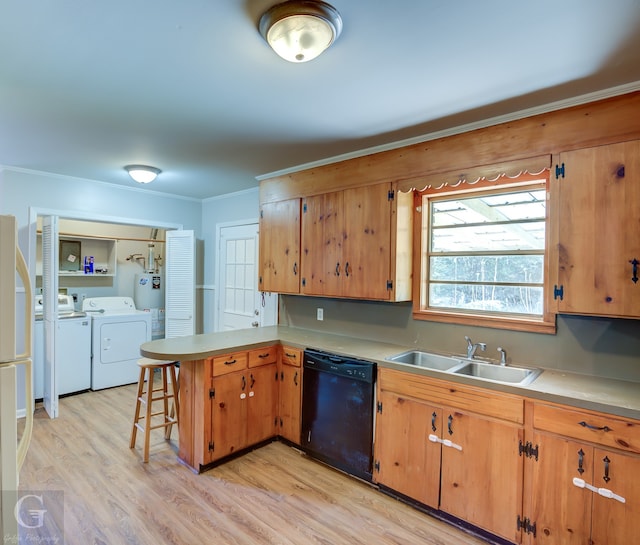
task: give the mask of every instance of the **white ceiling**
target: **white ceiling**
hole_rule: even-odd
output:
[[[640,83],[640,2],[636,0],[332,0],[345,22],[342,34],[332,48],[310,63],[289,64],[270,50],[256,29],[260,14],[278,0],[4,0],[0,16],[0,165],[35,170],[129,186],[135,185],[122,168],[126,163],[146,163],[163,169],[162,175],[145,189],[196,198],[205,198],[257,186],[256,176],[388,144],[570,98]]]

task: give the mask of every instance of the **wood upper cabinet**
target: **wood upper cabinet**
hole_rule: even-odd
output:
[[[392,264],[392,220],[395,214],[395,196],[389,183],[375,185],[334,192],[305,198],[302,203],[302,275],[301,294],[364,299],[389,300],[394,297],[393,284],[395,270]]]
[[[557,157],[558,176],[552,176],[551,186],[552,220],[552,232],[557,239],[557,246],[552,248],[552,263],[558,262],[558,271],[551,270],[552,285],[555,285],[555,298],[550,299],[550,305],[561,313],[570,313],[640,318],[640,212],[640,141],[626,142],[563,153]],[[557,272],[557,279],[552,278]]]
[[[262,203],[260,209],[260,233],[259,288],[263,291],[390,301],[411,301],[412,219],[412,194],[395,191],[392,183],[382,183],[288,200]]]
[[[532,545],[605,545],[631,543],[640,533],[640,458],[640,422],[598,413],[584,412],[558,406],[535,403],[533,410],[533,443],[537,456],[526,463],[532,475],[530,488],[525,495],[524,513],[536,530],[535,534],[527,533],[526,542]]]
[[[286,346],[282,346],[278,373],[280,381],[279,386],[278,424],[279,428],[278,434],[282,437],[295,444],[300,445],[301,423],[302,375],[302,350]]]
[[[281,293],[300,293],[300,199],[291,199],[285,201],[269,203],[264,203],[260,206],[259,267],[259,287],[261,291]]]
[[[524,435],[523,399],[519,397],[389,369],[378,369],[378,398],[381,403],[376,416],[375,477],[377,482],[430,506],[435,507],[513,542],[519,542],[522,536],[516,522],[522,508],[523,460],[518,449]]]

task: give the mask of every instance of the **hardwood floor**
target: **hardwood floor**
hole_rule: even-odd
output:
[[[275,442],[199,475],[177,462],[177,430],[170,441],[164,441],[163,430],[153,430],[149,464],[141,463],[142,444],[139,438],[135,451],[128,448],[135,396],[135,385],[61,398],[59,419],[50,420],[42,408],[36,410],[32,443],[20,476],[20,491],[64,491],[64,542],[68,545],[170,544],[323,545],[480,545],[484,542],[383,494],[371,487],[312,460],[282,443]],[[33,533],[40,531],[40,542],[46,542],[48,530],[41,529],[22,538],[21,543],[34,543]],[[48,506],[47,516],[54,517],[61,506]]]

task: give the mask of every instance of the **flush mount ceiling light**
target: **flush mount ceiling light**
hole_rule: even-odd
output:
[[[342,29],[342,20],[337,10],[326,2],[309,0],[290,0],[270,7],[261,17],[259,23],[259,31],[264,38],[278,55],[287,61],[297,63],[310,61],[318,56],[334,42],[340,34]]]
[[[139,183],[144,184],[152,182],[161,172],[161,170],[157,168],[149,166],[141,165],[128,165],[124,167],[127,171],[133,180]]]

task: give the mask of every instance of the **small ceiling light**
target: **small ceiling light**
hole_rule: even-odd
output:
[[[264,38],[278,55],[287,61],[297,63],[310,61],[318,56],[334,42],[340,34],[342,29],[342,20],[340,15],[334,7],[324,2],[315,0],[290,0],[270,7],[261,17],[259,23],[259,31]]]
[[[142,165],[128,165],[124,167],[127,171],[133,180],[139,183],[144,184],[152,182],[161,173],[160,169],[154,167]]]

